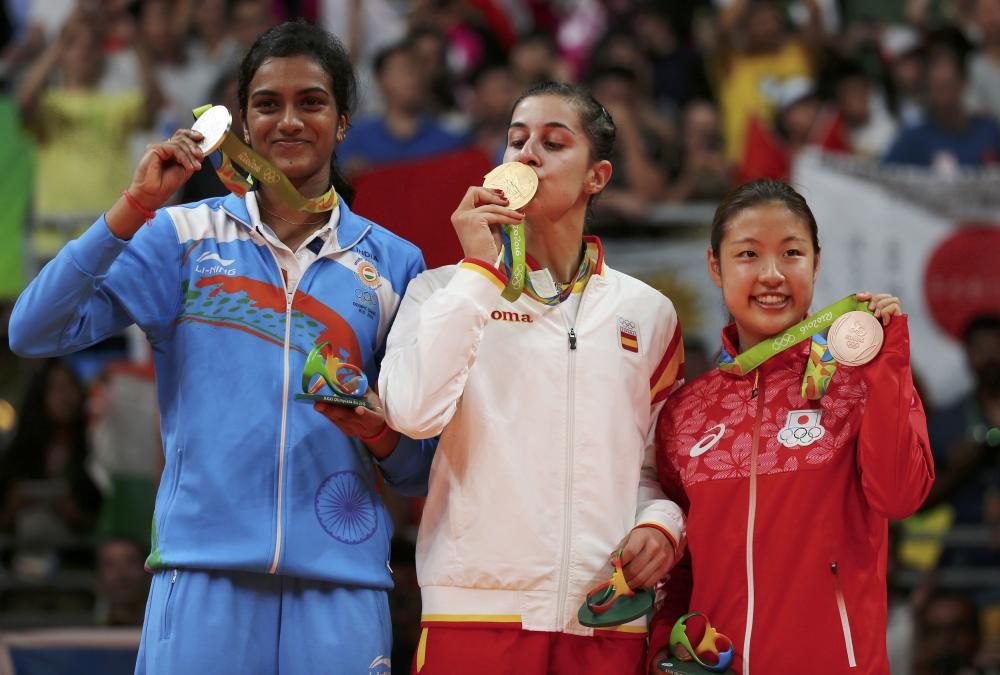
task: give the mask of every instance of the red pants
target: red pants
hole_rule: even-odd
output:
[[[433,625],[423,627],[418,649],[410,675],[452,675],[472,673],[479,675],[550,675],[576,675],[585,673],[589,675],[643,675],[645,663],[645,634],[629,634],[590,637],[552,632],[525,631],[517,627],[460,627]]]

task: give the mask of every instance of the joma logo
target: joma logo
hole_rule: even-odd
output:
[[[495,320],[499,320],[511,322],[520,322],[529,323],[534,322],[528,313],[519,314],[515,312],[495,310],[491,314],[491,318]]]

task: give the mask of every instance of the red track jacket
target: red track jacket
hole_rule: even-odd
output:
[[[911,380],[907,319],[896,315],[889,324],[881,354],[862,367],[839,366],[825,395],[819,402],[801,398],[801,384],[809,349],[808,341],[777,355],[744,377],[712,371],[677,391],[660,414],[657,430],[659,476],[667,494],[687,511],[688,556],[672,571],[664,604],[658,611],[651,632],[651,656],[666,646],[672,622],[687,609],[705,612],[715,627],[734,641],[734,671],[764,675],[807,672],[813,675],[889,672],[885,645],[887,521],[908,516],[919,507],[933,483],[934,473],[923,407]],[[734,355],[735,325],[722,331],[726,349]]]

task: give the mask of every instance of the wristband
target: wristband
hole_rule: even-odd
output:
[[[380,440],[386,436],[390,430],[389,425],[384,423],[383,428],[376,434],[370,437],[358,436],[359,440],[368,445],[369,445]]]
[[[155,217],[155,212],[148,210],[126,189],[121,193],[125,198],[130,207],[144,216],[146,224],[149,224],[151,220]]]
[[[678,543],[670,532],[663,526],[661,524],[647,521],[639,523],[632,528],[633,530],[643,528],[651,528],[657,530],[665,536],[672,548],[675,556],[677,556],[679,551]]]

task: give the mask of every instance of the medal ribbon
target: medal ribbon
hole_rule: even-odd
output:
[[[246,145],[234,134],[227,131],[220,146],[221,160],[218,164],[212,160],[219,178],[225,187],[231,192],[241,197],[253,188],[252,181],[242,176],[233,165],[234,163],[245,169],[251,176],[271,188],[285,204],[299,210],[317,213],[331,211],[338,206],[339,198],[332,186],[325,194],[309,199],[303,197],[285,175],[269,161]],[[192,110],[196,119],[213,106],[209,104]]]
[[[837,361],[833,359],[828,347],[827,342],[819,333],[813,335],[810,347],[810,352],[802,382],[801,395],[803,399],[819,400],[826,392],[838,365]]]
[[[524,290],[527,277],[526,254],[526,244],[523,223],[501,225],[501,232],[503,263],[508,277],[508,281],[501,295],[504,299],[510,302],[516,301]]]
[[[509,281],[502,294],[504,298],[511,302],[517,299],[522,292],[540,303],[552,306],[560,304],[577,289],[583,289],[595,269],[597,257],[596,245],[584,243],[582,258],[574,279],[567,284],[557,283],[559,290],[553,296],[544,296],[535,289],[527,272],[523,240],[523,224],[501,226],[501,237],[503,244],[503,264]],[[518,256],[522,265],[516,287],[514,282],[517,272]],[[520,228],[521,244],[516,239],[516,232]],[[520,250],[520,255],[514,252]],[[513,291],[517,288],[516,295]]]
[[[827,328],[840,316],[851,311],[863,311],[870,312],[867,301],[859,301],[853,294],[834,303],[782,332],[763,341],[734,357],[723,350],[718,367],[725,372],[738,375],[745,375],[775,355],[805,340]],[[825,339],[823,345],[825,349]]]

